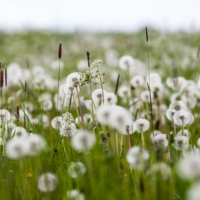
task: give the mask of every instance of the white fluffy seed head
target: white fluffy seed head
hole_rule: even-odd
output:
[[[22,127],[16,127],[12,130],[11,135],[11,137],[24,137],[28,135],[27,131],[25,131],[27,130]]]
[[[130,96],[130,91],[128,87],[126,86],[120,86],[118,91],[118,95],[122,98],[126,98]]]
[[[27,152],[28,155],[35,156],[39,155],[40,152],[46,150],[47,146],[47,144],[43,137],[39,136],[41,135],[31,133],[29,137],[26,138],[26,142],[28,143],[29,150]]]
[[[93,91],[92,94],[92,98],[94,102],[96,105],[97,106],[102,103],[103,103],[103,94],[104,96],[104,101],[106,97],[106,92],[104,89],[102,92],[102,89],[97,89]]]
[[[188,110],[185,104],[186,103],[184,103],[181,101],[174,101],[170,104],[169,108],[173,110],[179,111],[182,110],[186,110],[187,111]]]
[[[53,118],[51,122],[52,127],[55,129],[60,129],[65,125],[65,121],[64,121],[63,117],[59,116],[54,118]]]
[[[94,145],[96,141],[95,135],[90,132],[91,131],[83,130],[79,130],[72,138],[72,146],[73,146],[75,150],[80,151],[91,149]]]
[[[153,164],[150,169],[148,173],[149,175],[150,173],[153,177],[153,179],[155,179],[159,176],[157,176],[158,174],[161,175],[161,176],[163,180],[167,180],[171,175],[171,169],[167,164],[163,162],[158,162],[160,163]]]
[[[153,138],[153,145],[156,150],[161,149],[165,149],[168,145],[168,138],[166,134],[159,134]]]
[[[117,96],[113,93],[106,93],[105,102],[106,103],[110,105],[116,105],[117,101]]]
[[[155,131],[151,132],[150,136],[152,141],[153,141],[153,138],[160,134],[164,134],[158,130],[153,130]]]
[[[188,138],[184,136],[176,136],[174,139],[173,147],[177,150],[183,150],[188,148],[189,142]]]
[[[178,77],[173,79],[171,78],[167,78],[166,82],[168,87],[169,87],[176,91],[180,91],[184,89],[187,83],[187,81],[182,77]]]
[[[200,189],[200,182],[196,182],[198,183],[193,184],[189,189],[187,192],[187,198],[185,199],[190,200],[199,200],[200,198],[200,191],[199,193]]]
[[[131,80],[131,85],[136,88],[140,86],[143,86],[144,82],[144,78],[142,77],[143,76],[138,75],[134,76]]]
[[[107,105],[101,105],[98,109],[96,114],[98,122],[102,123],[103,124],[108,124],[109,121],[111,116],[112,108],[111,106]]]
[[[128,135],[129,134],[130,135],[134,133],[135,131],[134,122],[132,121],[128,122],[127,121],[126,125],[123,126],[121,130],[121,133],[124,135]]]
[[[127,124],[131,124],[132,120],[132,118],[129,112],[122,107],[118,106],[112,106],[111,109],[112,109],[111,111],[111,115],[109,119],[108,124],[109,125],[113,128],[119,130],[117,131],[123,132],[123,126],[124,128]]]
[[[146,90],[142,92],[140,96],[142,101],[145,102],[150,102],[150,94],[148,90]],[[153,101],[154,96],[152,92],[151,93],[151,99],[152,103]]]
[[[150,157],[148,152],[144,149],[138,146],[135,146],[130,149],[129,150],[127,154],[126,159],[129,165],[133,168],[137,170],[144,170],[146,165],[149,158]]]
[[[139,119],[137,119],[134,124],[135,126],[135,130],[139,133],[147,131],[149,129],[150,125],[149,121],[145,119],[141,118]]]
[[[6,145],[6,156],[11,159],[17,159],[22,157],[26,155],[27,155],[28,149],[29,151],[29,146],[27,144],[24,139],[26,137],[17,137],[19,138],[14,138],[9,140]]]
[[[177,111],[174,116],[174,121],[176,125],[186,127],[184,126],[188,126],[192,124],[194,120],[194,118],[192,114],[184,110],[179,110],[181,111]]]
[[[87,60],[80,60],[77,65],[77,69],[81,71],[85,71],[88,70],[88,64]]]
[[[133,57],[129,55],[124,55],[126,56],[121,57],[119,61],[119,66],[122,70],[126,70],[133,67],[134,63],[134,61]]]
[[[73,189],[74,190],[67,191],[67,197],[72,200],[85,200],[84,194],[82,194],[79,190]]]
[[[73,86],[67,83],[66,83],[63,88],[64,93],[68,95],[76,95],[77,94],[76,87]],[[78,93],[79,91],[79,87],[77,87]]]
[[[200,176],[200,156],[199,154],[195,155],[193,155],[189,154],[186,158],[182,159],[178,164],[177,172],[180,178],[188,180],[193,180],[195,178],[199,178]]]
[[[0,124],[3,123],[8,123],[6,122],[10,121],[11,118],[10,113],[8,110],[4,109],[0,109]]]
[[[86,173],[86,169],[83,163],[81,162],[75,162],[77,163],[72,163],[68,169],[68,174],[71,176],[69,177],[76,178],[85,174]]]
[[[174,116],[176,112],[176,110],[168,109],[166,113],[166,115],[167,119],[173,122],[174,120]]]
[[[69,85],[74,86],[78,85],[80,81],[80,75],[76,72],[69,74],[67,77],[66,81]]]
[[[177,136],[184,136],[188,138],[189,139],[191,135],[191,133],[186,129],[185,130],[184,128],[183,133],[181,129],[177,134]]]
[[[57,179],[56,175],[55,175],[51,173],[45,173],[41,175],[38,180],[38,189],[42,192],[51,192],[55,190],[57,185],[58,180]]]
[[[77,130],[75,125],[72,123],[70,124],[65,124],[60,130],[60,135],[67,137],[72,136],[76,133]]]

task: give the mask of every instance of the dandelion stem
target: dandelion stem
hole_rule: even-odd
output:
[[[142,131],[141,134],[142,143],[143,149],[145,147],[144,138],[144,133]]]
[[[80,127],[81,125],[79,114],[76,103],[75,99],[74,94],[72,94],[75,106],[78,118],[79,123]]]
[[[176,127],[175,122],[173,122],[174,126],[174,134],[176,137]]]
[[[71,141],[70,136],[68,137],[71,149],[74,157],[75,157],[75,154],[73,148],[71,144]]]
[[[84,121],[83,117],[82,108],[80,100],[79,93],[77,88],[76,86],[76,90],[79,103],[79,107],[81,118],[81,122],[83,128],[84,126]]]

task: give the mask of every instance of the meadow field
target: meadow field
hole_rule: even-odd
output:
[[[161,33],[154,30],[144,30],[134,33],[85,33],[77,32],[72,34],[43,31],[34,31],[14,33],[0,32],[0,137],[0,199],[4,200],[41,200],[137,200],[151,199],[164,200],[200,200],[200,194],[200,85],[200,34],[193,32]]]

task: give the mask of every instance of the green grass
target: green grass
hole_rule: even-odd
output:
[[[41,121],[36,125],[32,125],[27,120],[26,125],[27,132],[31,129],[45,138],[49,147],[46,152],[42,152],[39,156],[22,158],[18,160],[11,160],[3,155],[3,148],[1,145],[0,166],[0,200],[17,199],[29,200],[42,199],[55,199],[62,200],[67,199],[66,192],[72,189],[79,189],[85,196],[85,200],[132,200],[155,199],[160,200],[177,199],[185,199],[187,190],[194,181],[184,181],[179,178],[176,173],[179,154],[175,149],[169,148],[174,156],[173,162],[169,162],[166,155],[158,156],[148,140],[151,128],[145,135],[146,141],[146,148],[150,153],[150,159],[145,171],[139,171],[131,170],[126,160],[127,148],[127,139],[124,135],[123,142],[122,152],[116,152],[116,139],[114,131],[110,128],[106,127],[106,133],[109,129],[110,137],[104,134],[107,139],[106,143],[102,141],[102,127],[98,124],[95,130],[97,141],[94,147],[89,151],[80,153],[75,151],[75,157],[73,156],[68,138],[61,136],[58,131],[54,130],[49,122],[48,127],[44,128]],[[147,63],[147,51],[145,37],[145,30],[134,34],[110,33],[89,34],[83,33],[65,34],[53,33],[46,31],[41,32],[26,32],[9,34],[2,32],[0,34],[0,57],[3,67],[11,63],[16,62],[20,64],[22,68],[26,68],[26,60],[29,61],[29,71],[36,65],[42,65],[47,73],[57,80],[57,72],[53,71],[50,66],[57,57],[58,42],[62,42],[63,48],[63,55],[61,60],[64,62],[65,66],[61,73],[61,79],[65,79],[69,73],[77,71],[77,64],[79,60],[86,59],[86,51],[90,52],[91,62],[97,59],[103,60],[103,67],[100,67],[100,71],[106,73],[105,78],[106,85],[115,91],[115,82],[110,81],[109,74],[114,71],[121,73],[120,84],[126,83],[126,75],[119,67],[113,68],[106,65],[104,55],[107,49],[114,49],[118,51],[120,57],[127,54]],[[158,72],[161,76],[164,87],[167,87],[165,81],[167,77],[173,77],[172,64],[174,60],[178,69],[178,75],[190,80],[197,81],[200,73],[199,60],[196,56],[198,46],[200,39],[200,33],[174,33],[162,34],[150,29],[149,34],[149,55],[151,72]],[[33,80],[37,80],[37,75],[28,81],[27,98],[23,94],[20,84],[8,89],[6,93],[3,87],[2,108],[7,108],[10,113],[14,114],[17,103],[21,108],[25,100],[32,102],[34,106],[33,117],[43,113],[47,115],[50,122],[53,118],[57,116],[57,111],[54,105],[51,111],[46,111],[42,110],[37,100],[38,96],[47,90],[36,90],[31,88],[30,85]],[[55,191],[48,193],[43,193],[38,190],[37,185],[38,177],[44,172],[51,172],[57,175],[58,180],[58,184]],[[162,160],[171,167],[172,172],[169,180],[162,180],[159,174],[149,174],[148,171],[152,165]],[[87,171],[86,174],[76,179],[72,179],[67,172],[68,168],[72,162],[77,162],[80,161],[85,165]],[[196,144],[199,137],[199,122],[197,118],[189,129],[192,134],[190,144]],[[141,144],[140,134],[134,133],[130,138],[132,146]],[[169,122],[166,118],[166,125],[159,130],[169,135],[170,131],[174,131]],[[182,60],[186,57],[190,60],[189,64],[182,68]],[[89,96],[89,84],[86,88],[80,90],[86,95]],[[161,102],[168,106],[170,102],[168,95]],[[124,105],[123,100],[119,96],[117,105]],[[71,108],[74,119],[77,115],[74,106]],[[199,113],[199,107],[197,106],[191,111],[194,113]],[[58,114],[62,114],[68,111],[67,106]],[[15,121],[15,124],[23,127],[24,123]],[[58,92],[56,89],[49,92],[53,95]],[[83,113],[88,113],[87,109],[83,108]],[[28,173],[32,174],[31,179],[27,177]],[[10,103],[8,97],[14,97]],[[117,135],[120,142],[121,135]],[[8,74],[11,77],[16,74]],[[93,89],[97,86],[92,85]],[[120,144],[117,148],[121,149]],[[25,81],[22,76],[23,83]]]

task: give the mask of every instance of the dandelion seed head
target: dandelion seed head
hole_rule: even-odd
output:
[[[134,124],[135,125],[135,129],[138,133],[147,131],[149,129],[150,125],[149,121],[145,119],[139,118],[141,119],[137,119]]]
[[[94,133],[93,135],[90,131],[84,130],[79,130],[74,136],[73,134],[72,141],[72,146],[73,146],[75,150],[80,151],[87,150],[91,149],[94,145],[96,141],[96,139],[94,135]]]
[[[84,194],[83,194],[78,190],[74,190],[76,189],[68,191],[67,192],[67,197],[72,200],[85,200]]]
[[[177,150],[182,150],[187,149],[187,148],[189,144],[188,138],[184,136],[176,136],[174,139],[173,147]]]
[[[134,61],[133,57],[129,55],[124,55],[126,56],[121,57],[119,61],[119,66],[122,70],[126,70],[133,67],[134,63]]]
[[[131,80],[131,85],[136,88],[140,86],[143,86],[144,82],[144,78],[142,77],[143,76],[138,75],[134,76]]]
[[[113,93],[106,93],[105,103],[109,104],[114,105],[117,103],[117,96]]]
[[[179,110],[181,111],[177,111],[174,115],[174,121],[176,125],[185,127],[186,126],[192,124],[194,120],[194,118],[192,114],[184,110]]]
[[[86,173],[86,169],[83,163],[81,162],[78,162],[71,164],[69,168],[68,169],[68,174],[71,176],[69,177],[76,178],[85,174]]]
[[[180,178],[188,180],[190,179],[194,179],[200,177],[200,155],[198,154],[196,155],[190,155],[187,157],[183,159],[178,163],[177,174],[178,174]]]
[[[22,127],[16,127],[12,130],[11,135],[11,137],[24,137],[28,135],[27,131],[25,131],[27,130]]]
[[[77,130],[75,125],[72,123],[70,124],[65,124],[60,130],[60,135],[67,137],[72,136],[76,133]]]
[[[57,179],[56,175],[53,174],[48,172],[49,173],[45,173],[40,176],[38,180],[38,189],[42,192],[51,192],[55,190],[57,185],[58,180]]]
[[[148,90],[146,90],[142,92],[140,96],[142,101],[145,102],[150,102],[150,94]],[[153,103],[154,96],[152,92],[151,93],[151,100]]]
[[[55,129],[60,129],[65,125],[65,121],[64,121],[63,117],[59,116],[54,118],[53,118],[51,122],[51,126]]]
[[[137,170],[144,170],[145,167],[150,156],[149,155],[148,151],[145,150],[138,146],[135,146],[130,149],[129,150],[127,154],[126,159],[129,165],[133,168]]]
[[[153,138],[153,143],[154,147],[156,150],[160,149],[164,149],[168,146],[168,142],[167,135],[165,134],[159,134]]]
[[[77,86],[77,82],[80,82],[80,75],[76,72],[72,73],[67,76],[66,82],[70,85],[73,86]]]
[[[126,98],[130,96],[130,92],[128,87],[126,86],[120,86],[118,91],[118,95],[122,98]]]

